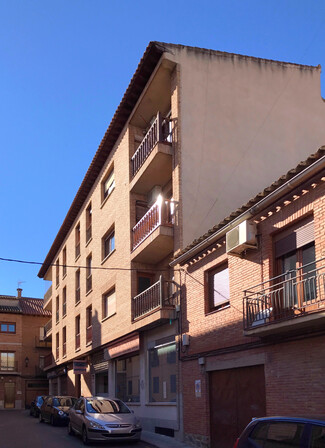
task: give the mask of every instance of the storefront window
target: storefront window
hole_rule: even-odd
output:
[[[132,357],[116,361],[116,397],[126,402],[140,402],[139,381],[139,355],[137,355]]]
[[[106,371],[98,373],[95,376],[95,382],[96,394],[97,396],[101,396],[105,394],[108,394],[108,372]]]
[[[169,344],[161,345],[149,350],[149,402],[176,402],[176,343],[171,343]]]

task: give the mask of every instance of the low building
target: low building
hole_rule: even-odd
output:
[[[21,409],[29,406],[36,395],[48,394],[48,382],[44,368],[45,357],[51,352],[51,344],[44,341],[43,330],[45,324],[51,315],[51,311],[43,310],[43,299],[21,297],[22,289],[18,288],[16,297],[3,295],[0,296],[0,408],[11,409]]]
[[[325,147],[321,147],[318,151],[267,188],[186,248],[172,263],[175,270],[179,269],[181,288],[181,347],[180,351],[185,439],[194,446],[229,448],[245,426],[253,417],[277,415],[302,416],[325,419],[325,403],[323,383],[325,366]]]

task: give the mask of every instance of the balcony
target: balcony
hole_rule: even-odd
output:
[[[315,331],[319,328],[323,327],[325,322],[325,268],[324,259],[311,263],[296,270],[286,272],[280,276],[270,279],[266,282],[255,286],[245,291],[244,302],[244,334],[248,336],[258,336],[262,337],[266,336],[293,332],[297,333],[301,333],[307,330],[311,330]]]
[[[175,317],[174,313],[175,305],[175,295],[171,292],[169,287],[171,283],[163,280],[162,275],[157,282],[141,293],[136,296],[132,299],[132,321],[134,322],[140,319],[146,319],[145,326],[149,326],[155,323],[171,319]],[[140,327],[144,326],[143,321]]]
[[[54,358],[52,353],[50,353],[50,354],[44,357],[44,368],[47,368],[51,366],[55,363]]]
[[[9,373],[18,372],[18,361],[9,360],[9,361],[5,362],[7,361],[0,362],[0,370],[1,374],[5,373]]]
[[[155,264],[162,260],[173,251],[173,234],[174,202],[169,200],[164,200],[160,195],[155,203],[134,227],[132,230],[132,253],[131,255],[132,261]]]
[[[131,159],[132,171],[132,178],[130,186],[131,191],[135,193],[144,194],[151,190],[154,185],[165,185],[171,179],[172,167],[172,145],[171,147],[172,138],[171,121],[162,118],[159,111],[156,118]]]
[[[43,309],[50,310],[51,312],[52,308],[52,284],[47,291],[44,296],[43,307]]]
[[[52,346],[52,345],[51,341],[46,341],[44,337],[44,339],[40,339],[39,337],[35,336],[35,347],[38,348],[51,348]]]
[[[45,340],[51,337],[52,333],[52,319],[51,319],[45,324],[44,329],[44,340]]]

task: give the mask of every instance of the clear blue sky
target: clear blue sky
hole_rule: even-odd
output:
[[[149,41],[154,40],[176,43],[310,65],[321,65],[325,71],[325,0],[215,0],[158,2],[143,0],[0,0],[0,110],[1,144],[0,182],[1,200],[0,257],[43,262],[113,115]],[[42,298],[49,284],[37,277],[39,267],[0,261],[0,294],[15,295],[18,282],[22,282],[23,295]],[[325,75],[322,73],[322,92],[325,97]]]

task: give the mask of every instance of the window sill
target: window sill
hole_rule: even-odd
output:
[[[92,239],[92,236],[86,243],[85,247],[86,247],[91,243]]]
[[[63,357],[62,355],[62,359],[66,359],[67,357],[66,353]]]
[[[212,314],[214,314],[230,308],[230,303],[226,304],[225,305],[220,307],[220,308],[213,309],[207,312],[205,315],[208,316]]]
[[[81,256],[81,254],[80,254],[76,257],[75,258],[75,263]]]
[[[86,347],[90,346],[91,344],[92,346],[92,341],[91,341],[87,343],[86,342]]]
[[[75,349],[75,352],[77,352],[81,351],[81,348],[79,347]]]
[[[65,313],[62,317],[63,320],[66,316],[66,315]]]
[[[107,316],[101,320],[102,323],[109,319],[111,317],[117,314],[115,311],[114,313],[108,316]]]
[[[79,305],[81,302],[81,300],[79,300],[79,301],[75,303],[75,307]]]
[[[63,281],[67,276],[67,273],[65,273],[62,278]]]
[[[116,251],[115,247],[114,250],[113,250],[102,260],[101,265],[102,265],[106,262],[109,257],[110,259],[110,256]]]
[[[56,284],[56,287],[54,288],[58,289],[60,285],[60,283]]]
[[[115,190],[115,186],[112,191],[105,197],[100,206],[100,209],[103,207],[114,191]]]
[[[87,291],[85,296],[87,297],[93,290],[94,289],[90,289],[88,292]]]

